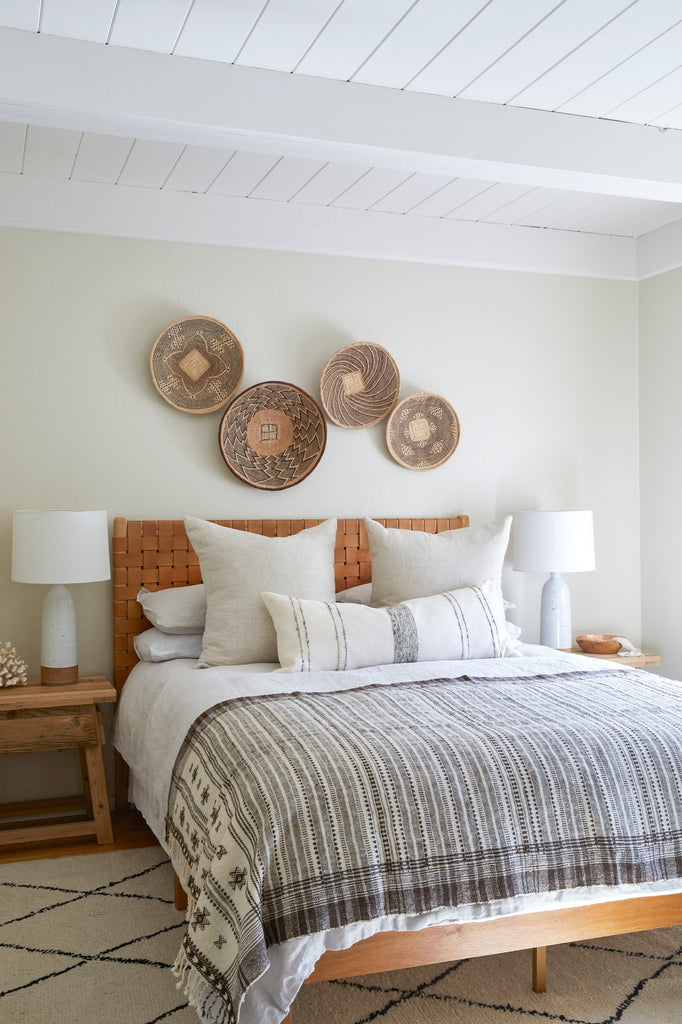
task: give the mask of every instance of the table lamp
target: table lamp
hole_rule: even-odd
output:
[[[109,580],[110,574],[107,513],[102,511],[19,510],[14,513],[11,579],[17,582],[52,585],[43,600],[41,639],[41,683],[49,685],[60,685],[76,682],[78,678],[77,635],[75,609],[71,595],[64,585]]]
[[[520,511],[514,515],[514,543],[513,568],[518,571],[551,573],[542,590],[540,644],[559,649],[571,648],[572,642],[570,595],[568,586],[559,574],[595,570],[593,519],[592,511]]]

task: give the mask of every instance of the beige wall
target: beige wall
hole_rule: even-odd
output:
[[[680,459],[680,440],[682,436],[682,404],[680,397],[682,374],[682,346],[680,338],[680,325],[682,318],[682,270],[676,270],[643,282],[640,287],[641,475],[642,557],[642,632],[648,646],[664,653],[663,673],[674,678],[682,678],[682,630],[680,626],[680,578],[682,574],[682,467]]]
[[[181,517],[185,513],[209,517],[468,514],[476,524],[524,507],[592,508],[595,512],[598,571],[571,577],[574,631],[620,631],[640,639],[639,541],[637,285],[621,282],[2,229],[0,235],[2,323],[0,373],[0,639],[10,639],[36,672],[42,587],[10,583],[11,511],[21,507],[104,508],[113,516]],[[172,409],[154,391],[147,366],[155,336],[173,319],[190,314],[207,314],[228,323],[245,349],[244,387],[266,379],[287,379],[319,397],[319,376],[325,361],[340,347],[357,340],[375,341],[390,350],[400,368],[403,396],[424,389],[444,395],[458,411],[463,435],[457,452],[443,467],[424,473],[405,471],[387,455],[382,424],[359,432],[329,426],[327,450],[317,470],[299,486],[277,493],[260,492],[241,483],[226,470],[216,445],[219,414],[192,417]],[[46,760],[28,756],[0,759],[0,797],[21,798],[74,789],[75,772],[68,754]],[[110,671],[110,593],[107,583],[73,587],[79,619],[81,669]],[[528,640],[538,640],[540,579],[507,570],[504,585]]]

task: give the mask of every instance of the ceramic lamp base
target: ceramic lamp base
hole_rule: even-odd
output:
[[[54,585],[45,595],[43,605],[41,640],[41,682],[46,685],[66,685],[78,680],[76,620],[74,605],[70,592],[64,585]]]
[[[566,583],[558,573],[552,573],[543,586],[541,602],[541,631],[540,644],[557,649],[566,649],[572,646],[571,632],[571,610],[569,589]]]

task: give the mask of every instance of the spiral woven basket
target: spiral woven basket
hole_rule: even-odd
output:
[[[226,409],[221,421],[219,433],[219,444],[222,455],[229,469],[239,478],[249,485],[266,490],[280,490],[297,484],[310,474],[321,458],[326,444],[326,424],[320,408],[310,395],[294,385],[286,382],[270,381],[255,385],[239,394]]]
[[[169,324],[155,341],[150,358],[151,375],[157,391],[171,405],[178,410],[195,414],[211,413],[223,407],[235,393],[242,380],[244,364],[243,350],[236,336],[221,322],[209,317],[187,317]]]
[[[382,346],[369,343],[355,343],[340,350],[329,359],[322,371],[320,388],[322,405],[329,418],[337,425],[347,429],[358,429],[374,425],[384,418],[396,404],[400,388],[400,376],[394,360]]]
[[[453,454],[459,442],[460,432],[459,422],[453,407],[443,397],[429,393],[418,393],[408,397],[398,404],[390,415],[387,426],[387,445],[392,456],[400,465],[413,470],[429,470],[441,465]]]

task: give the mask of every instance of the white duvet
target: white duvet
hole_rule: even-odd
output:
[[[130,796],[165,849],[164,825],[171,774],[180,747],[192,722],[205,710],[219,702],[246,695],[294,692],[328,692],[376,683],[426,680],[438,677],[456,677],[465,674],[493,678],[585,669],[613,668],[613,663],[555,652],[548,648],[521,645],[521,656],[509,658],[389,665],[344,672],[280,673],[275,665],[256,665],[195,669],[195,662],[184,659],[155,664],[141,662],[130,672],[117,711],[111,740],[131,769]],[[386,917],[291,941],[270,949],[270,968],[247,992],[239,1017],[239,1024],[280,1024],[299,989],[325,950],[345,948],[377,931],[418,929],[427,925],[467,921],[538,910],[557,905],[582,905],[595,901],[682,890],[667,881],[659,885],[600,887],[442,910],[427,915]]]

